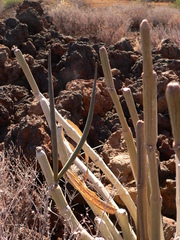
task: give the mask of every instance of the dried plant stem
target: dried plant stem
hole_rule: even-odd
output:
[[[134,176],[135,181],[137,181],[137,152],[133,138],[132,133],[129,128],[127,123],[117,94],[115,89],[111,71],[109,62],[108,57],[107,51],[106,51],[105,47],[101,47],[99,51],[101,62],[105,78],[105,83],[106,81],[107,88],[115,106],[116,110],[122,126],[123,132],[124,137],[126,142],[127,148],[130,156],[131,162],[132,171]]]
[[[117,212],[118,212],[118,216],[121,216],[120,220],[119,218],[120,226],[123,227],[121,228],[126,230],[124,232],[123,230],[123,235],[124,239],[131,240],[135,240],[136,238],[135,234],[133,234],[133,232],[130,225],[129,225],[127,212],[123,209],[118,209]]]
[[[137,122],[139,119],[136,108],[132,94],[131,89],[127,87],[126,87],[122,89],[124,97],[126,101],[127,106],[129,110],[132,120],[134,128],[136,131],[136,126]]]
[[[149,168],[151,188],[151,196],[150,207],[151,211],[150,213],[151,223],[151,227],[150,231],[151,235],[151,239],[154,240],[160,239],[161,234],[159,233],[162,231],[161,226],[161,203],[162,205],[159,186],[158,169],[156,157],[156,152],[157,130],[157,74],[153,71],[152,62],[151,52],[150,37],[150,28],[147,20],[143,20],[140,26],[141,37],[142,43],[143,67],[143,103],[144,113],[145,135],[145,141],[148,158],[149,164]]]
[[[82,148],[103,172],[109,180],[115,187],[117,190],[117,192],[120,197],[128,209],[134,221],[136,226],[137,226],[137,214],[136,207],[133,201],[128,192],[122,185],[119,181],[106,165],[101,157],[85,142]],[[78,143],[81,137],[75,129],[60,115],[56,109],[55,110],[56,121],[60,124],[62,124],[63,128],[66,130],[67,135],[73,139],[76,143]],[[35,80],[32,75],[31,77],[26,78],[30,83],[31,88],[32,86],[33,94],[35,90],[36,92],[35,97],[40,101],[41,105],[42,108],[46,117],[48,116],[50,111],[49,108],[49,103],[47,99],[41,94],[36,84],[35,85]],[[25,63],[25,60],[20,50],[18,48],[15,53],[22,60],[20,64],[23,65],[23,60]],[[23,67],[23,71],[30,71],[30,69],[24,68]],[[29,76],[29,73],[24,75]],[[131,234],[134,236],[134,233]],[[33,86],[36,85],[36,87]]]
[[[60,212],[65,219],[66,219],[67,223],[69,223],[72,232],[78,232],[79,234],[79,239],[83,239],[86,240],[91,239],[93,240],[94,238],[83,228],[74,215],[65,198],[58,184],[56,187],[54,180],[54,175],[52,171],[51,167],[45,153],[42,149],[41,147],[38,147],[36,152],[36,156],[38,160],[46,180],[48,184],[49,190],[49,194],[51,195],[55,202]]]
[[[127,207],[134,221],[136,226],[137,226],[137,214],[136,207],[133,201],[128,192],[118,180],[106,165],[101,157],[85,142],[83,146],[83,150],[88,154],[95,163],[104,173],[109,180],[110,180],[117,190],[117,192]],[[75,142],[79,142],[80,136],[70,124],[56,111],[56,120],[64,127],[66,131],[68,136],[70,136]],[[49,105],[47,100],[43,97],[40,101],[41,106],[46,117],[46,119],[48,119],[49,113]],[[89,169],[88,171],[88,178],[89,176]],[[76,164],[76,159],[75,162]]]
[[[94,222],[95,220],[95,222],[97,229],[99,229],[102,234],[103,232],[103,236],[107,237],[105,238],[109,240],[114,240],[114,239],[109,230],[107,227],[107,226],[104,220],[101,218],[97,216],[96,215]]]
[[[65,138],[63,140],[62,131],[62,126],[59,126],[57,129],[58,148],[58,152],[62,163],[64,166],[65,164],[72,153],[71,149],[69,144]],[[104,199],[114,206],[114,207],[118,209],[118,207],[101,182],[96,178],[92,172],[88,169],[88,178],[93,184],[93,185],[98,192],[104,197]],[[89,202],[87,198],[85,199],[91,208],[94,209],[94,214],[100,216],[103,214],[103,218],[111,232],[115,240],[121,240],[122,238],[119,233],[119,232],[109,218],[106,213],[99,209],[99,210]],[[76,165],[85,175],[87,171],[87,168],[82,161],[78,158],[76,158],[74,162],[75,166]],[[47,107],[46,101],[42,100],[40,102],[45,113],[45,115],[49,125],[50,127],[50,120],[49,109],[46,109]]]
[[[138,165],[137,172],[138,176],[137,183],[137,204],[138,226],[139,234],[138,239],[141,240],[147,240],[149,239],[148,232],[148,200],[147,195],[148,197],[147,188],[147,177],[148,179],[147,172],[147,160],[146,155],[144,127],[144,123],[143,121],[139,121],[138,120],[136,129],[137,137],[137,167]]]
[[[122,240],[122,238],[119,233],[118,231],[105,212],[100,209],[99,209],[89,201],[87,197],[84,194],[83,196],[84,198],[93,211],[95,215],[100,217],[101,215],[101,218],[106,224],[108,230],[116,240]],[[62,129],[60,126],[57,131],[58,131],[58,151],[63,165],[67,162],[70,154],[67,147],[68,142],[63,139],[62,133]],[[95,178],[95,177],[89,169],[88,172],[88,176],[91,175],[92,179],[99,183],[99,180]],[[81,165],[84,165],[77,157],[74,162],[79,161],[80,164],[81,162]],[[68,178],[68,179],[72,185],[76,188],[73,183],[73,181]],[[82,172],[85,174],[87,170],[87,168]],[[104,232],[103,231],[102,234],[102,235],[106,237],[108,236],[104,235]],[[102,192],[104,188],[105,189],[103,185],[102,187]],[[82,171],[82,168],[78,168],[81,169]],[[109,198],[111,198],[110,195]],[[96,183],[95,186],[97,185]],[[114,205],[116,208],[115,204]],[[94,184],[94,181],[93,182]],[[101,232],[101,229],[100,230]]]
[[[135,235],[133,231],[128,222],[128,216],[126,210],[122,209],[119,208],[114,201],[102,184],[92,173],[89,169],[88,172],[88,181],[89,179],[92,183],[94,187],[101,195],[105,200],[114,206],[117,210],[115,213],[116,219],[117,217],[118,222],[122,229],[123,235],[124,236],[126,236],[125,239],[132,239],[136,239]],[[79,169],[85,174],[87,170],[86,166],[85,168],[82,167],[83,163],[77,158],[76,158],[75,162],[74,162]],[[68,151],[68,147],[67,149],[66,147],[67,153]],[[114,235],[114,232],[111,234]],[[67,145],[65,146],[67,147]],[[131,238],[130,237],[131,235]]]
[[[88,179],[93,185],[99,194],[100,193],[103,198],[118,210],[115,213],[116,217],[118,220],[120,226],[121,226],[123,233],[125,236],[129,235],[136,236],[130,227],[128,221],[127,212],[123,209],[119,209],[119,208],[114,201],[106,189],[100,181],[95,176],[88,168]],[[61,130],[62,129],[58,128],[58,142],[64,144],[62,145],[58,144],[59,148],[59,152],[62,157],[66,155],[70,155],[71,153],[71,149],[68,143],[68,142],[63,140],[61,134]],[[111,222],[107,219],[105,221],[106,215],[104,215],[103,218],[107,225],[114,239],[121,239],[121,237],[118,232],[114,225],[112,226]],[[74,164],[85,174],[87,172],[87,168],[79,158],[75,158]],[[97,215],[101,216],[100,212],[98,212]],[[93,210],[93,206],[89,204],[91,207]],[[88,199],[85,200],[88,201]],[[135,239],[135,237],[134,238],[131,239]]]
[[[90,207],[93,212],[95,216],[99,216],[106,224],[106,227],[109,233],[110,233],[110,237],[113,233],[114,236],[113,232],[114,228],[112,228],[113,223],[112,222],[108,216],[107,215],[104,208],[104,210],[102,210],[99,208],[91,201],[89,199],[83,191],[80,191],[81,196],[82,195],[84,199]],[[72,177],[69,171],[67,171],[67,174],[68,180],[72,186],[76,189],[76,185],[74,183],[73,174]],[[118,237],[117,234],[115,239],[120,240],[122,240],[122,238],[119,233]],[[103,237],[107,238],[107,237],[104,232],[100,230]],[[123,231],[124,233],[124,228]]]
[[[180,167],[180,84],[177,82],[173,81],[168,84],[166,91],[166,96],[168,107],[171,123],[173,138],[174,136],[174,149],[176,154],[175,159],[176,157],[176,202],[177,214],[176,212],[177,218],[177,222],[176,227],[177,225],[175,239],[179,239],[180,237],[180,175],[179,171]]]

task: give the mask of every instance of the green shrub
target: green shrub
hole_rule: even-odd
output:
[[[179,9],[180,7],[180,0],[176,0],[175,3],[175,4]]]
[[[5,8],[9,8],[14,7],[23,2],[23,0],[2,0],[3,4],[4,9]]]

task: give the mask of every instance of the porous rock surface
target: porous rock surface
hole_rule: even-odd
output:
[[[88,112],[92,90],[95,66],[95,62],[99,63],[94,116],[88,139],[89,144],[93,147],[103,144],[100,153],[108,166],[127,188],[136,202],[136,191],[130,166],[130,162],[120,123],[105,84],[98,52],[103,43],[93,43],[86,37],[78,38],[61,34],[53,23],[52,19],[44,11],[40,3],[26,1],[16,9],[16,16],[0,20],[0,142],[5,144],[7,149],[12,145],[22,150],[27,158],[35,158],[35,149],[39,144],[43,146],[50,160],[51,147],[50,140],[50,132],[39,104],[32,94],[30,87],[18,62],[14,55],[14,49],[19,48],[23,53],[41,92],[48,98],[48,74],[47,65],[48,50],[51,49],[52,59],[52,69],[55,97],[55,103],[58,110],[64,117],[70,119],[82,130],[85,124]],[[157,47],[152,50],[154,68],[158,76],[157,88],[158,114],[158,136],[157,145],[160,187],[163,198],[162,212],[165,217],[164,226],[166,231],[165,238],[169,240],[173,235],[175,227],[174,221],[168,218],[175,219],[175,166],[172,134],[165,95],[166,86],[171,80],[180,81],[180,48],[168,39],[164,39]],[[140,119],[143,119],[143,97],[141,72],[142,74],[142,56],[140,52],[135,52],[129,38],[124,38],[110,46],[106,46],[108,53],[116,90],[128,123],[134,134],[133,125],[122,92],[122,87],[127,87],[131,89]],[[108,180],[104,178],[104,183],[108,185]],[[115,197],[118,203],[122,204],[120,200]]]

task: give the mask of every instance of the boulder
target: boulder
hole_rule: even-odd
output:
[[[122,51],[133,51],[133,47],[131,42],[130,39],[126,38],[120,38],[122,39],[114,44],[114,48]]]
[[[133,176],[131,168],[130,159],[125,142],[123,135],[121,130],[117,130],[116,132],[112,133],[104,145],[102,151],[102,155],[103,159],[108,166],[112,171],[119,180],[120,178],[121,183],[126,184],[131,181],[133,180]]]
[[[28,30],[28,26],[26,24],[18,22],[18,24],[14,27],[11,26],[10,29],[8,26],[8,29],[5,34],[3,41],[3,44],[6,45],[11,48],[14,45],[18,47],[24,42],[26,41],[29,35]]]
[[[97,58],[97,54],[91,45],[87,43],[83,42],[73,42],[69,44],[69,46],[67,56],[60,61],[58,65],[60,68],[59,74],[65,85],[70,81],[76,79],[91,79],[94,77],[95,63],[95,62]]]
[[[105,116],[106,112],[112,109],[113,105],[112,99],[111,98],[109,94],[104,81],[100,81],[98,80],[96,85],[95,104],[94,111],[94,115]],[[70,82],[66,85],[66,90],[71,91],[77,91],[81,90],[83,98],[84,115],[87,116],[89,109],[92,91],[93,85],[94,80],[87,80],[77,79]]]
[[[175,189],[176,184],[175,180],[171,179],[166,179],[162,185],[161,183],[161,189],[160,187],[161,195],[163,200],[162,205],[162,214],[165,216],[175,219],[176,217],[176,204],[175,202],[176,188]]]
[[[5,146],[8,150],[11,146],[16,146],[16,148],[20,150],[24,154],[26,158],[30,161],[35,158],[36,154],[36,147],[38,146],[42,146],[46,153],[50,161],[52,160],[51,157],[51,152],[50,148],[51,144],[50,137],[48,133],[49,131],[47,125],[44,120],[40,117],[35,115],[30,115],[32,116],[26,116],[21,119],[20,122],[11,127],[9,131],[4,140],[5,144]]]
[[[162,58],[175,59],[180,59],[180,48],[168,38],[164,39],[163,39],[160,44],[159,44],[157,48],[157,52],[161,54]]]
[[[163,224],[164,236],[165,240],[174,240],[176,229],[176,224],[175,220],[172,219],[167,217],[163,216]]]
[[[172,146],[173,142],[173,139],[169,136],[165,135],[165,133],[163,134],[159,134],[158,136],[157,147],[160,155],[160,159],[162,160],[166,160],[170,159],[173,154],[175,153]]]

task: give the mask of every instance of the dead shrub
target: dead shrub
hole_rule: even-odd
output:
[[[81,0],[79,0],[78,4],[73,3],[67,5],[61,3],[49,10],[49,14],[53,17],[54,21],[61,33],[67,35],[71,35],[77,37],[86,36],[95,41],[99,41],[103,42],[107,44],[113,44],[122,38],[134,35],[134,31],[139,32],[139,26],[141,21],[146,18],[150,23],[152,27],[153,34],[152,39],[152,43],[154,47],[156,43],[159,44],[162,38],[169,37],[174,41],[179,44],[180,26],[180,10],[168,5],[162,6],[157,6],[153,4],[147,3],[149,4],[133,2],[127,3],[120,3],[116,6],[96,8],[92,8],[87,6],[81,6]]]

